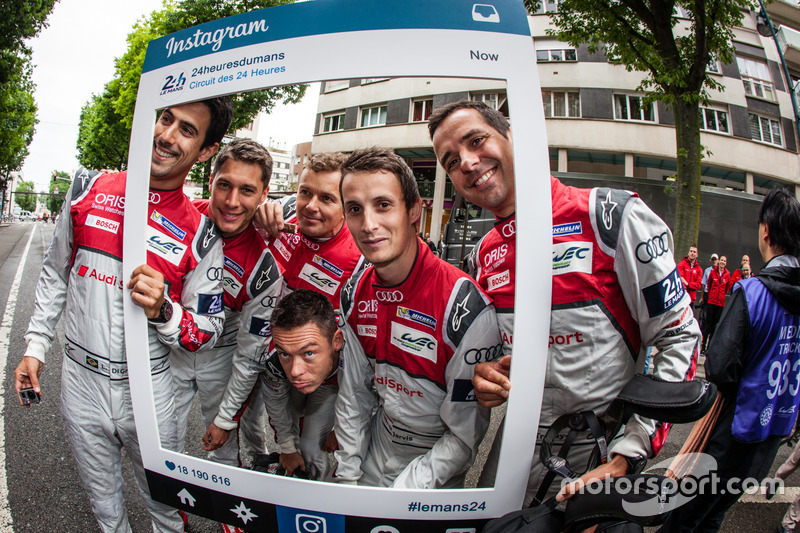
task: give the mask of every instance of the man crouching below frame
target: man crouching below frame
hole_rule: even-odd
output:
[[[371,266],[353,275],[341,292],[342,329],[346,340],[339,377],[340,392],[336,404],[336,481],[349,484],[419,489],[460,488],[488,426],[489,410],[477,403],[471,381],[474,370],[468,351],[499,348],[501,341],[494,307],[474,281],[458,269],[436,257],[416,234],[422,206],[415,178],[405,161],[390,149],[372,148],[355,151],[343,165],[340,187],[347,225],[359,249]]]
[[[333,432],[334,420],[334,407],[338,390],[337,373],[339,366],[339,356],[344,343],[342,332],[338,327],[333,307],[326,297],[319,293],[306,289],[300,289],[287,295],[278,303],[271,317],[272,335],[275,351],[268,361],[262,381],[266,386],[264,390],[267,412],[279,446],[280,464],[290,476],[297,468],[305,472],[309,478],[321,481],[331,481],[332,461],[328,453],[336,448],[336,439]]]

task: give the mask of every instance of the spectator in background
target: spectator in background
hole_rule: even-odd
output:
[[[430,235],[430,233],[426,233],[424,237],[424,241],[435,255],[438,255],[438,251],[435,243],[431,240]]]
[[[708,282],[708,299],[706,309],[706,315],[704,323],[703,339],[704,345],[707,348],[722,314],[725,303],[725,296],[728,291],[730,284],[730,272],[725,268],[727,261],[726,256],[721,256],[719,260],[716,268],[711,271]]]
[[[702,288],[703,270],[697,261],[698,253],[697,246],[692,244],[686,257],[678,263],[677,267],[683,284],[691,300],[692,304],[693,313],[696,319],[698,318],[698,312],[695,303],[697,290]]]
[[[797,256],[800,252],[800,204],[786,189],[776,188],[764,198],[758,218],[758,244],[765,266],[756,278],[742,280],[734,287],[731,299],[708,349],[705,365],[707,379],[716,384],[723,399],[723,405],[704,452],[717,460],[716,489],[703,491],[675,510],[660,532],[718,531],[727,511],[741,496],[744,480],[753,479],[760,481],[766,476],[784,436],[790,434],[795,425],[800,399],[794,384],[794,372],[782,383],[782,369],[796,369],[800,360],[800,267]],[[781,531],[792,531],[798,516],[788,515],[784,520]],[[711,281],[711,293],[715,290],[716,281]],[[724,271],[723,257],[718,272]]]
[[[749,256],[745,254],[742,256],[741,263],[741,267],[736,269],[731,276],[731,281],[729,289],[733,287],[733,284],[742,279],[742,273],[741,269],[747,264],[749,268],[750,260]]]

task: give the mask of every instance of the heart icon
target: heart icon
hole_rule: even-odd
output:
[[[171,470],[175,470],[176,466],[175,463],[174,463],[170,461],[165,461],[165,463],[168,469]]]

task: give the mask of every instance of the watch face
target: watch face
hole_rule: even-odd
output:
[[[160,309],[160,314],[159,318],[162,318],[164,322],[168,322],[172,318],[173,312],[173,308],[170,302],[165,300]]]

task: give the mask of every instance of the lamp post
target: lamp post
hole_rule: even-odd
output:
[[[765,37],[772,37],[775,43],[778,53],[783,71],[789,90],[793,110],[795,127],[797,135],[797,142],[800,143],[800,115],[793,85],[789,70],[776,35],[775,29],[766,10],[762,0],[758,0],[760,7],[757,20],[757,30],[759,34]]]

